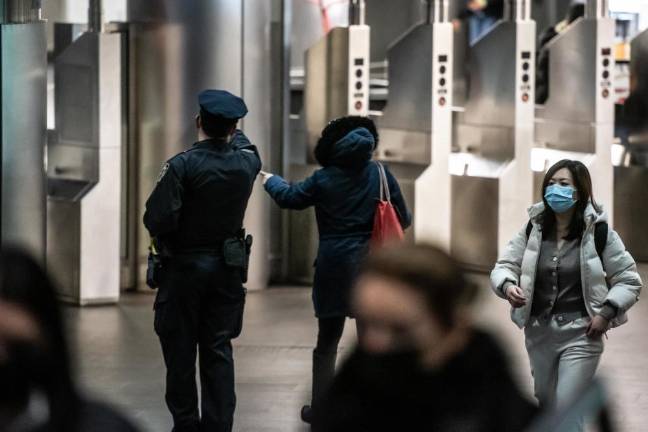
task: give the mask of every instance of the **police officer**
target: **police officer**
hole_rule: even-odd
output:
[[[236,126],[239,119],[246,115],[247,108],[243,100],[225,91],[207,90],[199,94],[200,113],[196,118],[199,140],[192,148],[172,158],[165,164],[155,188],[147,202],[144,223],[162,254],[162,264],[155,278],[159,287],[155,303],[155,331],[159,337],[167,370],[166,381],[166,401],[174,421],[174,432],[195,431],[231,431],[236,401],[234,386],[234,370],[231,340],[241,333],[245,297],[243,264],[237,245],[246,246],[241,234],[243,219],[255,179],[262,166],[257,150]],[[195,375],[197,351],[200,357],[201,409],[199,414]]]

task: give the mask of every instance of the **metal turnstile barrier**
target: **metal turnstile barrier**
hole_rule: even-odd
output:
[[[381,137],[378,158],[388,163],[398,179],[402,190],[414,216],[414,229],[407,234],[410,241],[424,241],[437,243],[449,249],[451,218],[450,208],[451,182],[448,163],[452,142],[453,36],[453,28],[448,16],[448,2],[444,0],[427,2],[428,12],[426,21],[410,30],[391,45],[387,52],[389,83],[389,94],[386,107],[378,122]]]
[[[121,176],[122,110],[121,35],[89,30],[70,45],[55,59],[55,100],[56,128],[48,148],[48,205],[47,254],[48,268],[58,282],[61,299],[78,305],[112,303],[118,301],[120,290],[120,272]],[[98,30],[103,27],[95,22],[89,28]]]
[[[457,151],[450,156],[450,167],[452,175],[452,209],[451,250],[466,266],[484,270],[492,267],[499,253],[527,220],[526,209],[531,205],[533,180],[530,168],[530,154],[533,142],[534,118],[535,47],[536,27],[531,19],[530,0],[507,0],[505,18],[471,47],[469,92],[464,110],[458,117],[454,127]]]
[[[547,45],[549,52],[549,95],[545,105],[537,109],[536,134],[536,146],[532,154],[532,167],[535,173],[534,191],[536,200],[540,200],[540,186],[545,171],[556,162],[566,158],[579,160],[587,165],[592,175],[595,199],[609,210],[614,208],[613,189],[613,170],[611,152],[614,130],[614,105],[613,82],[614,58],[613,54],[615,23],[610,17],[607,0],[588,0],[585,17],[572,23],[569,28],[558,36]]]

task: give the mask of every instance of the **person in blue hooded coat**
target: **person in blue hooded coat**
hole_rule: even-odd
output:
[[[366,117],[351,116],[334,120],[324,129],[315,150],[315,157],[322,167],[310,177],[296,184],[290,184],[277,175],[263,173],[265,190],[281,208],[299,210],[314,206],[316,214],[319,236],[319,243],[313,287],[313,299],[315,314],[318,320],[318,339],[313,354],[313,372],[312,403],[302,408],[301,417],[305,422],[310,423],[313,409],[328,386],[334,374],[338,344],[343,332],[346,318],[352,316],[349,303],[351,290],[362,262],[367,253],[373,227],[374,216],[380,193],[380,178],[378,165],[371,160],[378,143],[378,135],[374,122]],[[390,172],[386,170],[392,203],[397,211],[403,230],[411,225],[411,217],[397,181]]]

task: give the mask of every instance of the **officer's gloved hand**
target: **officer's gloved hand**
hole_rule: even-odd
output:
[[[268,180],[275,175],[264,171],[260,171],[259,175],[262,176],[262,182],[264,186]]]

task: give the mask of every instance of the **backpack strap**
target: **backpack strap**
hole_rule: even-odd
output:
[[[595,237],[595,248],[598,256],[602,261],[602,256],[606,246],[608,235],[609,227],[606,222],[600,222],[595,225],[594,235]],[[532,231],[533,227],[532,223],[533,222],[529,221],[526,228],[526,236],[528,240]]]
[[[595,235],[595,245],[596,251],[600,259],[602,260],[602,255],[606,246],[608,235],[609,228],[607,222],[600,222],[595,225],[594,237]]]

